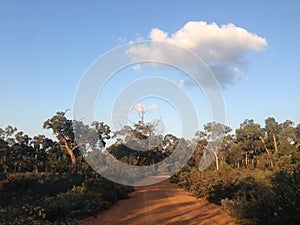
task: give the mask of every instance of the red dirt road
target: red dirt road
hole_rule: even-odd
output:
[[[222,208],[205,200],[195,199],[191,194],[166,180],[160,183],[144,187],[137,187],[135,192],[131,193],[129,199],[121,200],[107,210],[101,211],[96,218],[88,218],[84,221],[92,225],[116,225],[120,224],[125,225],[168,225],[173,224],[180,225],[194,224],[205,225],[234,225],[234,219],[227,215],[222,209]]]

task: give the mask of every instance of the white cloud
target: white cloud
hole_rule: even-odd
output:
[[[141,66],[137,64],[132,66],[133,71],[137,72],[141,71]]]
[[[185,80],[182,79],[178,81],[178,86],[181,88],[185,87],[184,86]]]
[[[181,79],[178,81],[178,85],[180,88],[187,87],[185,88],[193,87],[195,84],[196,83],[192,81],[194,80],[188,79]]]
[[[140,103],[139,103],[135,105],[134,104],[134,109],[138,112],[143,112],[153,110],[157,110],[158,108],[159,107],[155,104],[148,106],[144,104]]]
[[[128,41],[127,40],[127,39],[123,37],[118,37],[117,40],[119,43],[119,44],[123,44]]]
[[[243,82],[248,82],[249,80],[249,78],[245,76],[241,75],[240,77],[239,75],[239,80]]]
[[[220,26],[214,23],[209,24],[205,22],[190,21],[177,31],[171,34],[157,28],[152,29],[149,35],[150,40],[171,43],[191,50],[201,57],[209,66],[216,76],[222,86],[226,86],[235,82],[239,78],[235,75],[249,63],[246,59],[245,54],[252,51],[258,52],[264,50],[267,45],[266,39],[261,37],[233,24],[222,25]],[[187,58],[182,59],[179,55],[174,55],[174,53],[163,52],[145,45],[138,45],[129,49],[127,53],[133,58],[138,59],[148,58],[154,56],[162,60],[167,57],[179,58],[183,64],[189,65],[189,59]]]

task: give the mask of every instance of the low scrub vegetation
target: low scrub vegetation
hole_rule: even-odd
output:
[[[201,172],[194,169],[183,171],[172,178],[172,181],[177,183],[181,186],[192,192],[195,197],[200,198],[204,198],[218,205],[222,205],[227,212],[236,218],[238,223],[243,224],[292,224],[300,224],[300,163],[277,171],[265,171],[258,169],[249,170],[245,169],[222,168],[218,171],[212,170]]]
[[[109,181],[98,175],[82,180],[81,176],[71,175],[55,175],[41,174],[37,175],[31,174],[14,174],[1,181],[0,198],[0,224],[73,224],[77,224],[81,218],[94,215],[101,210],[105,209],[118,200],[127,197],[129,192],[133,191],[133,188],[120,185]]]

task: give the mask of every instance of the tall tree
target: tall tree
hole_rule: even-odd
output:
[[[128,150],[129,148],[136,159],[136,165],[148,165],[157,162],[162,155],[159,153],[163,151],[161,144],[164,138],[160,133],[159,127],[161,120],[157,120],[150,122],[145,122],[145,111],[143,110],[138,113],[140,119],[137,123],[130,121],[132,123],[132,127],[127,125],[123,127],[119,130],[114,132],[114,136],[117,137],[118,141],[127,147]],[[124,150],[124,147],[120,148]],[[129,154],[127,157],[129,158]]]
[[[15,138],[15,134],[17,130],[17,128],[10,126],[8,126],[4,129],[0,129],[0,139],[1,145],[0,149],[1,159],[1,165],[3,169],[4,172],[11,172],[15,168],[14,164],[16,163],[14,159],[15,159],[15,155],[13,151],[12,147],[16,142]]]
[[[223,141],[225,136],[230,132],[231,132],[231,128],[223,124],[215,122],[210,122],[204,125],[204,130],[208,140],[208,147],[210,152],[211,150],[215,157],[216,169],[219,170],[219,157],[218,153],[222,147],[222,143],[226,144]]]
[[[72,120],[67,119],[65,115],[67,111],[63,112],[58,112],[51,118],[45,121],[43,125],[43,128],[48,129],[52,129],[54,135],[58,138],[60,145],[60,147],[64,149],[68,154],[70,156],[71,162],[71,169],[72,173],[76,173],[77,168],[76,165],[76,158],[74,152],[78,147],[77,143],[76,142],[73,128],[72,124]]]
[[[257,162],[256,158],[259,154],[265,150],[269,156],[270,153],[269,150],[266,146],[263,138],[263,141],[262,138],[264,136],[264,132],[260,125],[255,123],[254,120],[250,119],[246,119],[235,132],[236,140],[237,147],[241,148],[244,152],[244,163],[246,168],[251,160],[253,166]]]
[[[35,173],[39,172],[39,167],[40,161],[42,164],[42,171],[45,172],[46,170],[47,152],[48,151],[52,148],[54,144],[53,140],[52,140],[48,138],[43,135],[37,135],[39,136],[34,136],[32,140],[32,144],[35,151],[34,170]]]
[[[296,142],[296,138],[295,129],[293,126],[293,122],[288,120],[281,124],[280,123],[281,129],[279,136],[279,153],[281,154],[288,150],[292,148],[294,143]]]
[[[275,153],[278,153],[278,140],[280,133],[282,129],[281,123],[280,125],[273,117],[268,117],[265,121],[265,129],[266,133],[267,145],[268,145],[272,148],[273,148]],[[265,137],[260,137],[263,138]]]
[[[104,139],[110,139],[110,128],[107,124],[97,122],[93,122],[91,126],[85,124],[81,121],[73,121],[69,119],[65,115],[67,111],[63,112],[58,112],[51,118],[44,122],[43,127],[47,129],[51,129],[58,139],[61,148],[65,150],[69,156],[71,160],[71,169],[72,173],[76,173],[77,169],[76,155],[75,151],[79,150],[79,146],[83,156],[87,155],[87,152],[99,147],[101,148],[105,146]],[[76,136],[74,135],[76,130]]]
[[[26,133],[25,135],[23,131],[20,131],[15,134],[15,144],[12,145],[11,149],[12,149],[14,153],[16,166],[15,169],[16,172],[23,172],[28,171],[32,172],[33,171],[33,167],[34,155],[35,155],[33,147],[31,145],[31,140],[32,140]]]
[[[1,169],[4,173],[8,172],[10,159],[10,155],[9,152],[10,152],[8,143],[5,139],[5,132],[4,130],[0,128],[0,161]]]
[[[295,135],[296,133],[296,139],[295,144],[297,149],[299,149],[300,147],[300,124],[298,124],[296,128]]]

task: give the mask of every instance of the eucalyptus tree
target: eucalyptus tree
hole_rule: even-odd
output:
[[[262,137],[264,136],[264,132],[260,125],[254,122],[254,120],[250,119],[246,119],[235,132],[236,139],[235,141],[237,145],[236,147],[242,149],[244,153],[244,163],[246,168],[251,160],[253,166],[257,161],[257,156],[263,152],[266,151],[269,156],[270,152],[268,148],[266,147],[264,139]]]
[[[59,142],[59,146],[66,151],[69,156],[71,160],[71,169],[72,173],[76,173],[77,169],[77,164],[75,151],[79,156],[79,149],[84,157],[91,151],[97,147],[101,148],[105,146],[105,139],[110,139],[110,130],[109,126],[101,122],[94,122],[90,125],[85,124],[81,121],[71,120],[66,117],[66,112],[58,112],[51,118],[44,122],[43,127],[46,129],[52,129],[53,133],[57,138]]]
[[[52,117],[44,122],[43,127],[43,128],[48,129],[52,129],[53,133],[57,138],[59,142],[61,148],[65,150],[68,154],[70,156],[71,162],[71,167],[72,173],[76,173],[77,168],[76,167],[76,158],[74,152],[78,147],[77,143],[76,142],[73,128],[72,123],[73,125],[72,120],[66,118],[66,112],[68,111],[63,112],[59,111],[61,112],[58,112]]]
[[[31,142],[35,152],[34,168],[34,172],[40,172],[39,168],[41,167],[41,171],[44,172],[46,172],[46,163],[48,159],[48,152],[54,147],[54,143],[52,139],[48,138],[44,135],[37,135],[39,136],[34,136]],[[40,163],[42,164],[40,167]]]
[[[200,130],[195,132],[195,136],[192,140],[192,144],[194,149],[194,151],[193,155],[189,161],[189,165],[193,167],[197,167],[199,164],[201,160],[201,158],[205,153],[205,151],[207,147],[208,142],[207,138],[207,134],[203,131]]]
[[[204,132],[208,142],[207,145],[207,151],[209,151],[213,153],[215,158],[216,169],[219,170],[219,152],[222,148],[222,146],[223,142],[225,145],[224,138],[227,134],[231,132],[231,128],[223,124],[216,122],[210,122],[204,125]],[[205,155],[202,156],[206,157]]]
[[[3,172],[12,172],[15,170],[16,160],[15,154],[13,151],[12,146],[16,143],[15,136],[16,131],[17,133],[17,128],[13,127],[10,125],[3,129],[0,128],[0,157],[1,157],[0,161]]]
[[[1,171],[5,173],[8,172],[10,161],[9,148],[10,148],[8,143],[5,139],[5,132],[4,130],[0,128],[0,159]]]
[[[268,117],[265,121],[265,129],[264,127],[265,132],[266,144],[271,151],[273,150],[273,152],[278,153],[278,141],[280,134],[282,130],[282,126],[272,117]],[[264,137],[261,137],[261,139],[264,139]]]
[[[31,142],[32,138],[30,137],[22,131],[20,131],[15,134],[15,137],[16,143],[11,146],[12,150],[13,150],[16,157],[17,168],[18,172],[23,172],[28,171],[32,172],[33,170],[34,161],[35,153],[33,147],[31,146]]]
[[[163,149],[162,143],[165,141],[160,129],[160,119],[149,122],[145,122],[144,116],[146,111],[143,111],[138,113],[140,118],[136,123],[131,121],[131,126],[127,125],[123,126],[120,130],[114,131],[114,138],[118,139],[118,143],[110,149],[111,153],[120,155],[116,158],[123,158],[120,154],[124,154],[127,152],[126,156],[128,159],[131,158],[130,162],[135,162],[135,165],[148,165],[153,164],[165,157],[161,153],[167,149]],[[132,156],[136,159],[137,160],[132,160]],[[115,151],[117,147],[120,151]],[[119,146],[123,144],[125,146]]]
[[[296,139],[295,144],[297,149],[299,149],[300,147],[300,125],[299,123],[296,127],[295,133]]]

